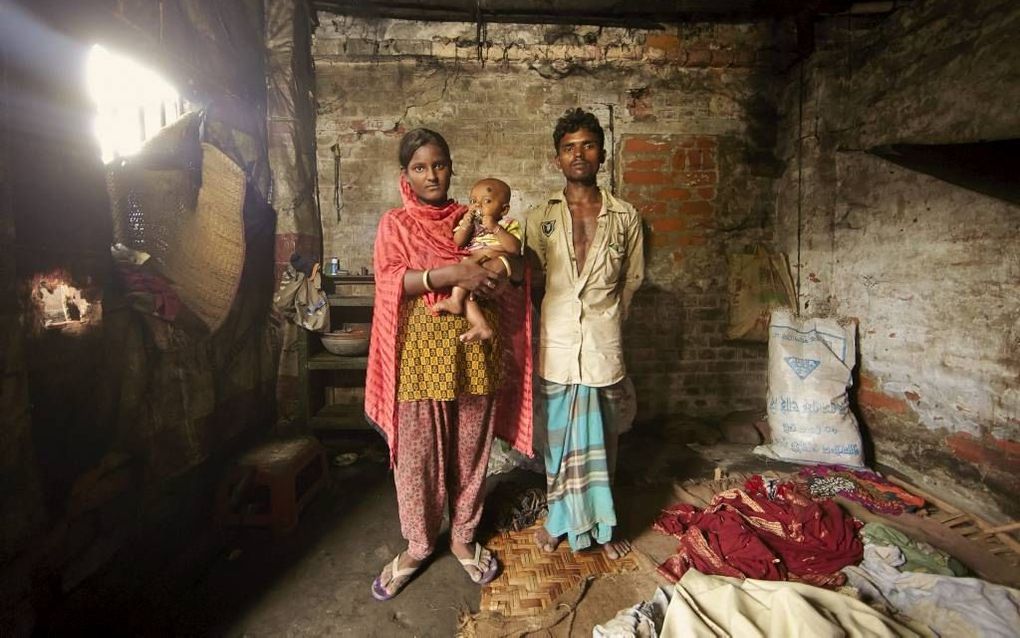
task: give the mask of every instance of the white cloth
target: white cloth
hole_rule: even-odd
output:
[[[729,636],[740,638],[856,638],[910,637],[919,635],[906,626],[849,596],[805,584],[784,581],[742,580],[728,577],[707,575],[690,568],[677,584],[667,611],[660,638],[715,638]]]
[[[627,315],[632,297],[643,281],[645,266],[641,217],[631,205],[615,197],[605,189],[601,189],[602,207],[597,219],[597,228],[581,271],[577,271],[572,235],[573,229],[571,215],[562,192],[553,194],[545,205],[534,208],[527,214],[524,242],[530,252],[535,255],[545,273],[545,291],[542,305],[540,335],[536,373],[542,378],[558,384],[603,387],[618,383],[625,375],[621,325]]]
[[[858,589],[865,601],[885,604],[895,613],[927,626],[938,636],[953,638],[958,636],[975,637],[1014,638],[1020,636],[1020,591],[974,578],[965,578],[914,572],[901,572],[896,568],[904,563],[903,553],[898,547],[865,544],[863,563],[856,567],[847,567],[842,571],[848,576],[848,584]]]

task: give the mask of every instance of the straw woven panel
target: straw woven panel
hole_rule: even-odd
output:
[[[246,178],[242,169],[223,153],[210,144],[202,143],[202,186],[199,191],[195,210],[182,213],[176,249],[167,255],[165,273],[174,283],[174,287],[183,302],[214,332],[222,325],[233,303],[240,282],[246,251],[243,217]]]
[[[111,166],[107,184],[111,200],[115,241],[149,254],[156,273],[168,279],[183,303],[214,333],[222,325],[232,306],[239,287],[247,249],[244,222],[246,179],[244,171],[214,145],[197,142],[197,128],[175,123],[147,145],[139,155]],[[200,170],[200,181],[194,172]]]
[[[508,617],[518,617],[538,615],[548,608],[561,594],[589,576],[637,571],[641,567],[632,553],[616,561],[608,559],[600,549],[572,553],[564,540],[554,553],[544,553],[537,546],[533,537],[543,523],[519,531],[504,533],[489,540],[486,545],[496,552],[503,566],[501,575],[481,590],[480,611],[496,612]]]

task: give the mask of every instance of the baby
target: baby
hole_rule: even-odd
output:
[[[521,254],[521,230],[518,222],[504,217],[509,210],[511,191],[507,184],[495,178],[485,178],[477,182],[470,191],[468,211],[464,214],[454,231],[454,242],[472,252],[471,260],[479,257],[481,261],[511,254]],[[469,296],[466,289],[454,287],[449,298],[440,301],[433,306],[434,311],[465,315],[471,328],[459,337],[463,343],[491,339],[494,333],[476,301]]]

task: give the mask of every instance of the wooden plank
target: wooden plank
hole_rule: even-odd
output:
[[[1020,543],[1007,532],[995,532],[995,526],[979,517],[974,516],[975,524],[984,532],[993,534],[995,538],[1000,541],[1018,555],[1020,555]]]
[[[964,514],[955,514],[946,518],[940,519],[940,522],[950,527],[962,524],[968,521],[968,515]]]
[[[983,534],[992,534],[1005,533],[1020,530],[1020,522],[1013,522],[1008,524],[998,526],[987,529],[983,531]]]
[[[1020,571],[1006,557],[995,555],[988,551],[988,544],[959,535],[955,530],[946,527],[930,517],[922,517],[906,512],[896,516],[885,516],[869,512],[864,506],[844,498],[837,496],[835,500],[854,517],[866,522],[877,521],[899,530],[912,538],[926,542],[954,556],[983,579],[1016,588],[1020,585]]]
[[[910,492],[922,497],[936,505],[941,509],[953,514],[965,514],[962,510],[922,489],[899,478],[894,476],[886,476],[887,480],[896,485],[905,489]]]
[[[905,481],[893,476],[887,477],[889,481],[907,490],[919,495],[935,504],[941,509],[954,514],[965,514],[960,509]],[[1020,543],[1007,533],[991,531],[996,538],[1018,555],[1020,555]],[[993,525],[975,515],[970,515],[981,530],[987,532],[994,529]]]
[[[326,352],[321,352],[307,357],[307,370],[363,370],[367,369],[368,356],[342,356],[336,355]]]
[[[354,296],[334,294],[327,295],[331,307],[371,307],[374,303],[374,297],[370,296]]]

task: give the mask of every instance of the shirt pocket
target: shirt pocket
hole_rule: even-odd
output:
[[[622,232],[614,232],[610,236],[606,246],[604,275],[602,277],[607,285],[613,286],[618,282],[621,274],[622,268],[626,255],[626,235]]]

